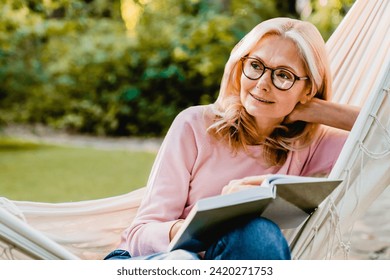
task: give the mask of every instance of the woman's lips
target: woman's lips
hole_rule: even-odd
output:
[[[264,103],[271,104],[276,103],[265,99],[263,99],[259,97],[254,96],[253,94],[249,93],[252,97],[253,98],[258,101]]]

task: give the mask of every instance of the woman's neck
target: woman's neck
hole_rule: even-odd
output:
[[[263,120],[256,120],[256,123],[260,137],[261,138],[260,141],[263,142],[270,136],[275,129],[277,127],[281,124],[282,120],[277,119],[279,120],[274,119],[270,120],[271,119],[266,120],[262,119]]]

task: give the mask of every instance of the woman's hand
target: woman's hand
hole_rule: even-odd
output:
[[[310,106],[308,103],[302,104],[303,103],[298,103],[290,114],[286,116],[284,122],[287,123],[292,123],[296,121],[309,121],[307,120],[311,118],[308,115],[314,111],[315,110],[310,110]]]
[[[172,241],[172,240],[181,227],[184,222],[184,220],[179,220],[175,222],[172,226],[170,230],[169,235],[170,241]]]
[[[284,123],[291,123],[297,121],[303,121],[311,123],[318,123],[345,130],[351,130],[357,118],[361,108],[345,104],[341,104],[323,100],[317,98],[313,98],[304,103],[298,103],[292,112],[285,118]]]
[[[259,187],[264,180],[268,175],[260,175],[258,176],[252,176],[230,181],[229,184],[224,187],[221,193],[222,195],[227,194],[233,193],[239,191],[246,189],[255,187]]]

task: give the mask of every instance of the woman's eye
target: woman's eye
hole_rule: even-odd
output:
[[[254,62],[252,62],[251,65],[252,68],[256,70],[262,70],[262,68],[261,64]]]
[[[285,80],[289,80],[293,79],[293,75],[291,73],[284,71],[278,71],[277,73],[277,77],[278,77]]]

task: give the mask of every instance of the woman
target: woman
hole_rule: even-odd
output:
[[[350,130],[360,110],[327,101],[331,94],[331,80],[324,42],[318,30],[311,23],[285,18],[277,18],[260,23],[235,46],[226,65],[218,99],[213,105],[189,107],[177,116],[166,136],[155,162],[147,185],[148,189],[136,217],[131,225],[122,235],[121,249],[110,254],[107,259],[135,257],[146,259],[289,259],[290,253],[287,243],[278,227],[270,221],[262,218],[256,218],[225,235],[202,254],[180,250],[165,254],[169,243],[196,202],[201,198],[238,191],[245,188],[257,187],[267,174],[277,173],[304,176],[324,175],[330,172],[347,137],[346,130]]]

